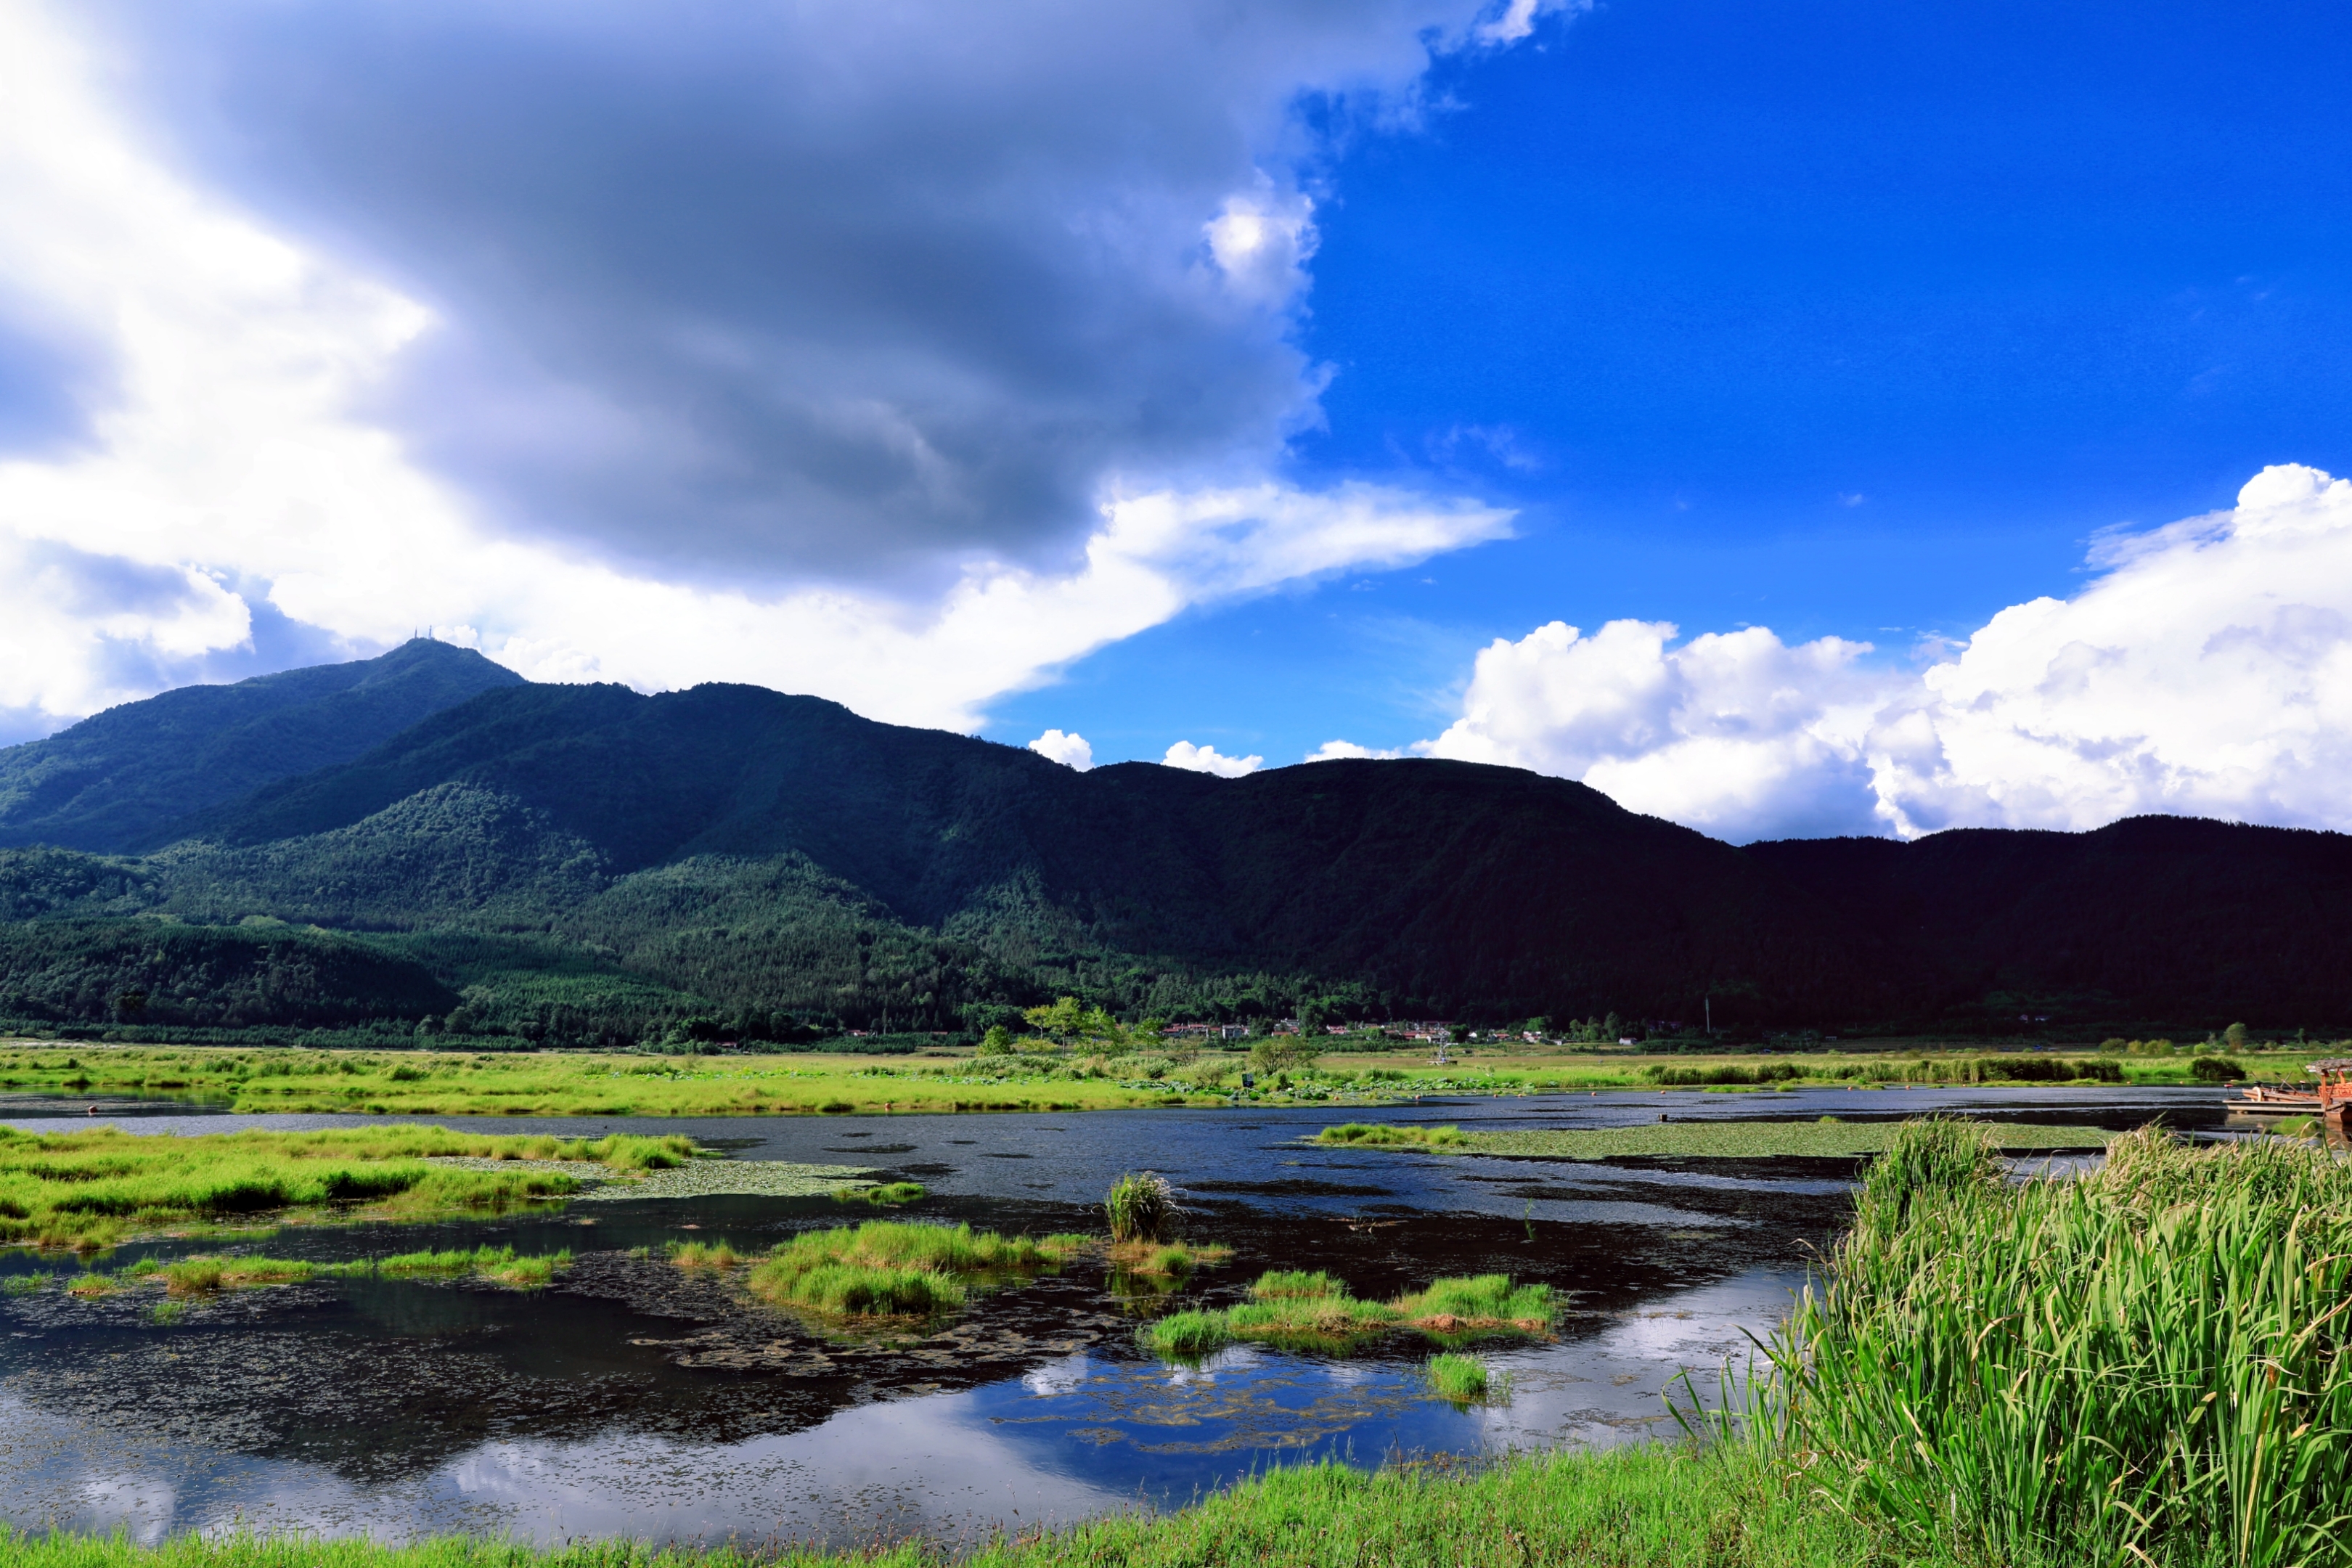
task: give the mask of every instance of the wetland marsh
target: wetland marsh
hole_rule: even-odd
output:
[[[0,1257],[0,1276],[45,1285],[0,1296],[1,1520],[27,1528],[121,1529],[145,1541],[225,1524],[405,1539],[456,1530],[546,1542],[579,1538],[857,1543],[918,1534],[953,1543],[1136,1508],[1179,1505],[1273,1465],[1327,1458],[1363,1468],[1417,1456],[1468,1460],[1674,1436],[1663,1396],[1683,1369],[1713,1398],[1715,1369],[1777,1324],[1850,1213],[1853,1157],[1700,1158],[1636,1151],[1593,1158],[1322,1146],[1323,1108],[974,1117],[439,1118],[453,1136],[546,1138],[585,1148],[614,1137],[673,1136],[730,1157],[677,1165],[715,1184],[660,1197],[622,1183],[475,1216],[289,1226],[267,1236],[128,1241],[94,1261],[23,1248]],[[1654,1128],[1661,1113],[1741,1127],[1857,1125],[1943,1110],[2055,1130],[2221,1121],[2218,1091],[2087,1089],[1816,1089],[1737,1098],[1628,1092],[1395,1106],[1364,1119],[1501,1137]],[[775,1163],[852,1170],[924,1192],[880,1223],[965,1226],[1034,1249],[956,1302],[931,1302],[866,1333],[761,1297],[757,1269],[881,1216],[830,1194],[725,1190],[723,1173]],[[71,1278],[243,1256],[310,1267],[302,1277],[189,1294],[160,1322],[161,1287],[68,1297]],[[1148,1165],[1173,1184],[1177,1240],[1207,1257],[1152,1273],[1153,1242],[1115,1253],[1101,1200],[1115,1177]],[[1441,1282],[1494,1279],[1522,1307],[1506,1335],[1447,1343],[1402,1320]],[[1374,1307],[1400,1315],[1344,1335],[1249,1337],[1252,1311],[1286,1301]],[[136,1134],[402,1129],[375,1117],[141,1117]],[[1227,1342],[1170,1360],[1150,1343],[1154,1327],[1189,1313],[1222,1317]],[[569,1257],[523,1289],[495,1278],[499,1260]],[[393,1266],[419,1254],[493,1259],[435,1273]]]

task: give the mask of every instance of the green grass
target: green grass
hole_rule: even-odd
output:
[[[550,1282],[555,1275],[571,1266],[572,1255],[568,1248],[551,1255],[517,1255],[511,1247],[493,1247],[486,1245],[473,1249],[425,1250],[396,1255],[367,1262],[338,1266],[337,1271],[349,1274],[373,1274],[387,1278],[478,1277],[518,1289],[537,1289]]]
[[[309,1220],[425,1216],[499,1209],[578,1191],[580,1181],[565,1172],[520,1165],[512,1171],[429,1164],[429,1157],[460,1157],[480,1162],[562,1162],[604,1176],[683,1164],[694,1152],[688,1140],[617,1135],[595,1141],[457,1133],[435,1126],[396,1126],[295,1132],[249,1131],[194,1136],[133,1135],[110,1127],[38,1134],[0,1126],[0,1243],[96,1249],[142,1235],[250,1222],[257,1215]]]
[[[197,1098],[244,1111],[380,1111],[404,1115],[675,1116],[1066,1110],[1226,1104],[1235,1059],[1215,1050],[1168,1068],[1173,1057],[1043,1051],[992,1058],[941,1054],[932,1059],[808,1053],[679,1058],[580,1051],[433,1051],[0,1043],[0,1089]],[[1894,1041],[1806,1055],[1727,1052],[1698,1057],[1570,1047],[1476,1046],[1476,1058],[1438,1067],[1415,1047],[1328,1055],[1283,1090],[1262,1083],[1255,1101],[1391,1103],[1426,1092],[1475,1095],[1647,1089],[1678,1081],[1734,1093],[1822,1083],[1881,1089],[1914,1083],[2109,1081],[2147,1084],[2192,1083],[2197,1046],[2161,1055],[2068,1055]],[[2302,1082],[2306,1061],[2343,1049],[2319,1045],[2240,1057],[2249,1076]]]
[[[711,1269],[726,1270],[738,1267],[750,1260],[747,1255],[737,1252],[729,1242],[722,1240],[715,1243],[693,1242],[672,1242],[667,1245],[668,1260],[677,1267],[687,1270]]]
[[[836,1187],[831,1195],[838,1202],[863,1202],[876,1206],[898,1207],[916,1202],[927,1196],[927,1189],[919,1183],[901,1182],[861,1186],[846,1185]]]
[[[1224,1310],[1194,1310],[1165,1316],[1140,1330],[1141,1341],[1160,1354],[1181,1361],[1194,1361],[1231,1342],[1248,1342],[1291,1349],[1343,1351],[1373,1337],[1409,1330],[1448,1344],[1497,1335],[1538,1335],[1549,1331],[1558,1312],[1551,1289],[1541,1284],[1518,1285],[1505,1275],[1438,1279],[1424,1289],[1383,1303],[1354,1298],[1334,1277],[1323,1272],[1268,1271],[1253,1285],[1250,1300]]]
[[[1432,1128],[1403,1124],[1351,1122],[1322,1129],[1316,1141],[1323,1143],[1376,1147],[1412,1147],[1452,1148],[1466,1144],[1466,1137],[1457,1127],[1448,1126]]]
[[[158,1269],[169,1295],[181,1297],[208,1295],[220,1291],[299,1282],[309,1279],[317,1269],[313,1264],[305,1261],[250,1257],[197,1257],[173,1260]]]
[[[1176,1206],[1171,1184],[1154,1172],[1125,1173],[1116,1180],[1107,1194],[1104,1207],[1113,1241],[1119,1243],[1167,1241],[1175,1221]]]
[[[87,1300],[160,1283],[169,1298],[190,1298],[326,1278],[372,1277],[400,1278],[474,1276],[522,1289],[544,1285],[572,1262],[569,1250],[545,1255],[518,1255],[511,1247],[482,1247],[472,1249],[428,1250],[341,1263],[320,1263],[254,1255],[197,1255],[169,1260],[148,1258],[115,1272],[88,1271],[67,1281],[68,1292]],[[46,1276],[26,1276],[37,1281]]]
[[[971,1290],[1057,1268],[1086,1238],[1057,1237],[1040,1240],[953,1226],[877,1220],[861,1226],[805,1233],[776,1247],[745,1272],[745,1286],[752,1294],[775,1305],[798,1308],[835,1317],[928,1316],[961,1307]]]
[[[1166,1279],[1181,1279],[1202,1268],[1223,1263],[1232,1258],[1232,1248],[1213,1244],[1190,1244],[1183,1242],[1151,1243],[1140,1242],[1113,1243],[1107,1253],[1112,1268],[1124,1273]]]
[[[1754,1415],[1807,1465],[1808,1484],[1914,1543],[1958,1542],[1987,1562],[2344,1563],[2352,1469],[2352,1173],[2324,1150],[2273,1139],[2194,1149],[2151,1129],[2116,1140],[2103,1168],[2078,1180],[2011,1184],[2000,1179],[1990,1133],[1958,1122],[1917,1122],[1864,1176],[1853,1227],[1830,1257],[1831,1289],[1807,1294],[1769,1349],[1778,1384]]]
[[[1252,1289],[1253,1295],[1261,1300],[1294,1297],[1315,1299],[1344,1294],[1345,1286],[1327,1271],[1269,1271],[1262,1275]]]
[[[1853,1158],[1881,1152],[1897,1145],[1905,1121],[1844,1121],[1824,1119],[1819,1121],[1784,1122],[1688,1120],[1596,1130],[1539,1130],[1462,1133],[1454,1129],[1380,1129],[1406,1136],[1355,1136],[1363,1124],[1325,1129],[1316,1141],[1369,1147],[1433,1148],[1445,1152],[1596,1160],[1626,1157],[1757,1159],[1796,1156]],[[2117,1134],[2091,1127],[1983,1123],[1998,1148],[2015,1151],[2103,1148]]]
[[[1477,1358],[1454,1352],[1433,1353],[1424,1364],[1424,1375],[1432,1390],[1439,1395],[1460,1405],[1486,1399],[1495,1383],[1485,1363]]]

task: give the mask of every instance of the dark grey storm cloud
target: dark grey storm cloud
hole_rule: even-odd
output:
[[[1100,5],[1066,0],[614,5],[578,0],[484,5],[475,0],[190,0],[104,11],[126,67],[123,99],[172,155],[289,233],[357,262],[440,313],[383,409],[420,456],[518,531],[555,535],[675,574],[906,579],[981,553],[1053,564],[1086,534],[1103,483],[1213,482],[1274,461],[1285,434],[1315,416],[1316,373],[1290,342],[1297,305],[1279,232],[1255,276],[1231,277],[1213,261],[1202,228],[1236,195],[1281,207],[1317,153],[1296,111],[1307,97],[1392,107],[1479,10],[1463,0],[1314,0]]]

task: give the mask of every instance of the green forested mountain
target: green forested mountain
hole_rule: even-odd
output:
[[[129,1028],[187,1022],[450,1028],[521,1039],[632,1040],[699,1016],[701,1032],[787,1039],[833,1026],[959,1030],[1067,991],[1132,1015],[1227,1017],[1320,1003],[1346,1014],[1502,1017],[1597,1016],[1751,1026],[1922,1024],[1981,1028],[2202,1027],[2216,1023],[2324,1026],[2352,1018],[2352,942],[2319,914],[2352,889],[2352,838],[2150,818],[2085,835],[1950,833],[1919,842],[1817,840],[1734,847],[1624,809],[1574,782],[1441,761],[1316,763],[1229,781],[1141,763],[1075,773],[1018,748],[866,721],[827,701],[732,685],[648,697],[618,687],[496,683],[356,748],[358,681],[302,683],[306,730],[226,707],[219,735],[194,721],[113,733],[122,783],[93,763],[59,847],[0,849],[0,910],[19,946],[0,946],[0,1014]],[[276,738],[234,793],[200,780],[182,811],[128,812],[171,774],[143,747],[218,755],[257,733]],[[142,953],[137,936],[227,932],[202,964]],[[399,652],[449,689],[471,656],[415,643]],[[331,711],[349,755],[296,772],[289,732],[323,746]],[[320,943],[315,980],[273,985],[303,943]],[[65,984],[75,942],[89,948],[87,984]],[[23,810],[6,819],[19,841],[42,836]],[[360,950],[389,967],[353,969]]]
[[[268,783],[354,759],[429,715],[495,688],[521,684],[521,678],[467,649],[419,638],[375,659],[282,672],[229,685],[189,687],[106,710],[44,740],[0,750],[0,845],[45,844],[101,851],[152,847],[179,837],[171,825],[194,811],[241,797]]]

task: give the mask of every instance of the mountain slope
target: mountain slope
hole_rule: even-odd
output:
[[[2130,818],[2085,834],[1960,828],[1909,843],[1865,839],[1781,841],[1748,846],[1750,857],[1916,955],[1922,1008],[1995,1007],[1990,997],[2039,998],[2034,1006],[2104,1007],[2117,1023],[2195,1016],[2280,1025],[2352,1021],[2352,942],[2340,913],[2352,904],[2352,836],[2175,817]]]
[[[527,688],[492,693],[427,721],[353,763],[280,784],[195,821],[205,837],[241,847],[344,832],[423,791],[456,786],[515,802],[624,874],[679,858],[792,857],[877,904],[898,921],[999,945],[1011,936],[1220,966],[1267,967],[1339,976],[1443,1009],[1481,1000],[1509,1010],[1697,1016],[1711,989],[1755,999],[1769,1013],[1822,1003],[1853,978],[1820,909],[1726,845],[1624,809],[1581,784],[1505,769],[1435,761],[1323,763],[1227,781],[1144,763],[1077,773],[1022,750],[935,731],[877,724],[832,703],[745,687],[709,686],[650,698],[614,688]]]
[[[804,1022],[953,1029],[1068,992],[1137,1016],[1258,1016],[1316,999],[1349,1012],[1480,1017],[1620,1016],[1735,1026],[1918,1026],[2015,1032],[2021,1016],[2080,1035],[2352,1024],[2352,931],[2332,917],[2352,893],[2352,837],[2152,817],[2080,835],[1958,830],[1919,841],[1801,840],[1736,847],[1629,811],[1581,784],[1513,770],[1430,760],[1319,763],[1226,780],[1139,763],[1077,773],[1016,747],[866,721],[831,701],[725,684],[649,697],[615,686],[536,686],[473,668],[460,651],[415,644],[385,659],[161,706],[142,728],[120,717],[37,763],[85,770],[66,806],[0,816],[20,838],[58,819],[110,846],[175,840],[144,856],[0,847],[0,913],[40,955],[43,983],[22,993],[40,1018],[106,1017],[105,988],[67,984],[77,942],[95,973],[121,973],[161,921],[215,930],[334,927],[426,968],[471,1026],[537,1038],[625,1042],[699,1012],[750,1037],[794,1038]],[[208,970],[245,999],[202,1016],[248,1016],[259,1004],[226,956]],[[332,989],[421,1004],[428,990],[387,979]],[[358,746],[403,701],[440,703],[412,723]],[[163,780],[209,804],[177,816],[157,805]],[[293,773],[293,761],[340,751],[327,764]],[[291,930],[287,943],[347,940]]]
[[[48,738],[0,751],[0,846],[44,844],[106,853],[146,848],[183,836],[171,825],[192,812],[237,799],[274,781],[348,762],[435,713],[493,689],[522,685],[521,678],[468,649],[416,638],[375,659],[283,672],[228,685],[184,688],[101,712]]]

